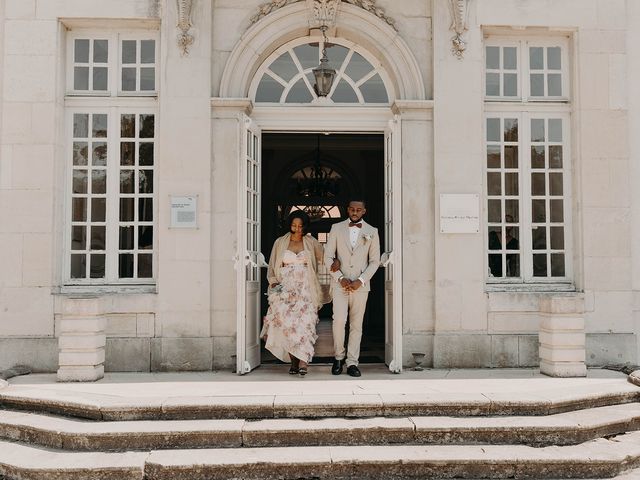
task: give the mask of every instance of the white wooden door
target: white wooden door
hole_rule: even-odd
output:
[[[237,373],[242,375],[249,372],[260,365],[260,296],[261,290],[260,269],[265,263],[261,251],[260,239],[261,227],[261,131],[248,116],[244,115],[241,123],[240,134],[241,142],[239,168],[239,188],[238,203],[239,207],[238,242],[238,251],[236,259],[237,285]]]
[[[397,115],[389,124],[385,132],[385,180],[385,224],[384,228],[385,242],[385,251],[382,256],[382,264],[385,268],[385,362],[393,373],[400,373],[402,369],[402,243],[401,239],[402,225],[402,219],[401,204],[402,200],[401,183],[401,128],[400,119]]]

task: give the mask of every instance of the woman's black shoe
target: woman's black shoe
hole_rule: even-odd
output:
[[[350,376],[355,377],[359,377],[361,376],[361,372],[360,371],[356,365],[351,365],[347,367],[347,374]]]
[[[340,360],[334,359],[331,370],[332,375],[339,375],[342,373],[344,364],[344,359]]]

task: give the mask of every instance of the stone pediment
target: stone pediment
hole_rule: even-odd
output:
[[[251,17],[251,24],[254,24],[271,13],[288,5],[305,1],[310,5],[310,23],[316,25],[321,23],[330,24],[335,22],[335,16],[342,2],[348,3],[365,10],[373,14],[397,30],[394,20],[387,16],[384,9],[376,5],[376,0],[272,0],[259,6],[257,13]]]

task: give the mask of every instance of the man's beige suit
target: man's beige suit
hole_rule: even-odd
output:
[[[362,326],[370,285],[370,280],[380,265],[380,243],[377,229],[363,221],[355,247],[352,248],[349,229],[349,220],[332,225],[325,248],[325,263],[329,269],[335,257],[340,261],[341,267],[339,271],[332,273],[333,313],[333,331],[335,358],[340,361],[346,358],[346,366],[358,365],[362,332]],[[357,291],[346,293],[338,281],[343,276],[351,281],[361,279],[365,282]],[[349,339],[346,353],[344,346],[346,318],[349,317]]]

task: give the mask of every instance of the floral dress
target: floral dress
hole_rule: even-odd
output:
[[[275,356],[282,361],[287,362],[291,361],[289,353],[303,361],[309,363],[314,355],[314,345],[317,339],[316,328],[318,321],[317,309],[312,300],[310,282],[308,277],[307,254],[304,250],[297,254],[287,249],[283,256],[283,266],[281,270],[282,281],[279,286],[271,290],[268,297],[269,307],[265,317],[261,337],[266,339],[266,348]]]

